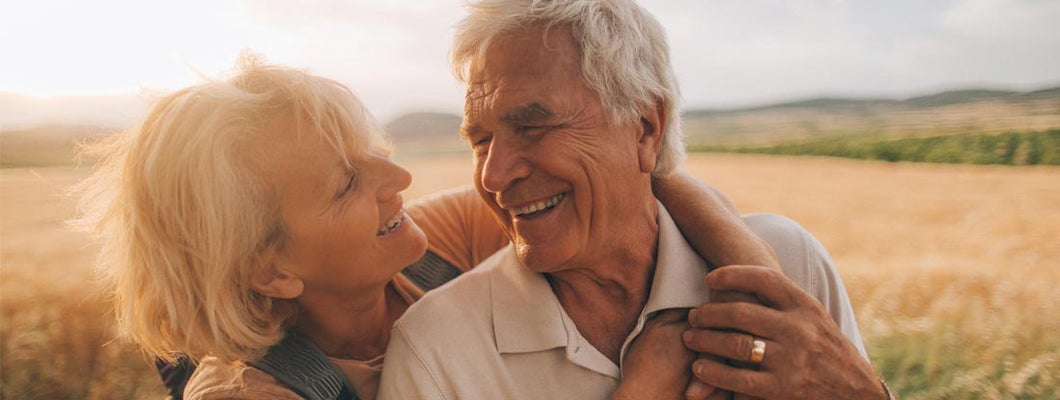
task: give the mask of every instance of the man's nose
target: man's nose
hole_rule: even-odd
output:
[[[500,193],[518,181],[529,176],[532,170],[532,166],[528,159],[524,147],[514,140],[495,136],[491,142],[487,153],[481,165],[481,184],[484,189],[492,193]]]

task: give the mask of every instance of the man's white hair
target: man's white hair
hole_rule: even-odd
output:
[[[457,77],[465,83],[481,69],[485,54],[492,42],[506,34],[535,26],[569,26],[580,49],[582,79],[596,93],[614,125],[639,120],[642,110],[663,107],[665,114],[664,142],[656,163],[654,175],[666,174],[683,162],[685,157],[680,117],[680,94],[675,75],[670,64],[669,49],[663,28],[656,19],[632,0],[485,0],[469,3],[469,15],[458,25],[452,55],[452,65]]]

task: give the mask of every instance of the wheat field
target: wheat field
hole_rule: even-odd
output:
[[[1055,265],[1060,254],[1060,167],[995,167],[872,162],[836,159],[741,155],[696,154],[691,157],[686,168],[728,194],[743,213],[772,212],[790,216],[814,233],[831,252],[846,283],[874,364],[902,399],[1040,399],[1060,397],[1060,270]],[[163,391],[147,361],[132,346],[115,339],[105,305],[90,268],[95,247],[85,235],[63,230],[62,220],[73,216],[73,201],[63,196],[64,188],[86,175],[85,169],[59,168],[0,169],[0,343],[0,399],[102,399],[163,398]],[[465,157],[401,160],[416,177],[409,198],[469,182],[471,165]]]

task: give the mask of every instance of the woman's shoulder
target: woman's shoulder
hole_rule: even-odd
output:
[[[277,400],[302,400],[302,398],[265,372],[247,365],[242,362],[226,363],[214,357],[204,357],[198,365],[195,372],[190,379],[184,391],[184,398],[188,400],[254,399]]]

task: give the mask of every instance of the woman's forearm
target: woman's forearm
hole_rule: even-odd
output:
[[[653,189],[657,198],[663,203],[688,241],[700,255],[716,267],[738,264],[745,265],[758,265],[779,268],[779,263],[773,250],[766,242],[754,234],[748,226],[743,222],[731,201],[722,193],[683,170],[677,170],[669,175],[653,178]]]

